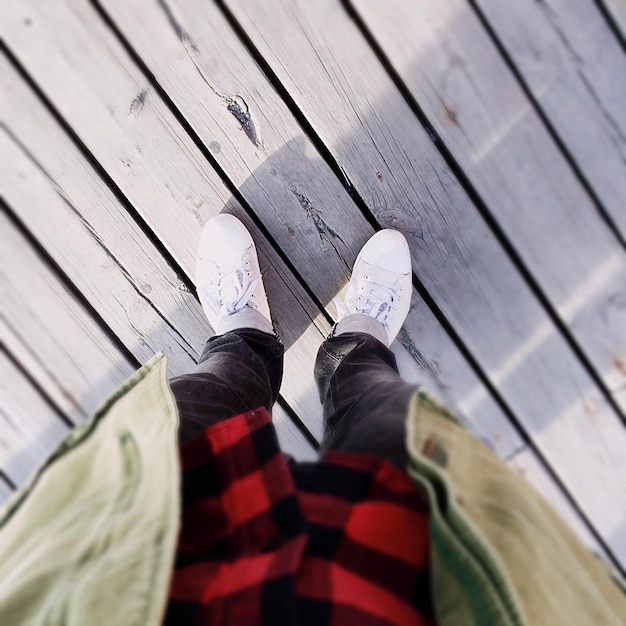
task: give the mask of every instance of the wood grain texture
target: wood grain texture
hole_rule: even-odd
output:
[[[553,467],[622,561],[626,564],[626,537],[622,536],[626,518],[626,498],[623,487],[626,476],[626,434],[620,420],[566,342],[544,312],[440,157],[432,142],[377,61],[374,54],[341,7],[335,2],[247,2],[228,0],[228,6],[331,152],[381,225],[398,226],[409,236],[416,272],[434,298]],[[502,203],[507,197],[505,181],[495,173],[492,185],[503,185]],[[385,18],[396,14],[385,4]]]
[[[283,393],[285,399],[302,417],[316,436],[321,436],[321,409],[312,378],[313,362],[317,348],[330,328],[305,292],[221,181],[217,175],[134,65],[90,6],[83,2],[70,5],[63,3],[13,5],[5,23],[15,20],[21,31],[13,41],[16,52],[41,83],[58,109],[187,274],[192,276],[198,240],[204,221],[224,209],[240,217],[253,233],[265,273],[266,288],[274,305],[274,318],[278,331],[287,347]],[[47,65],[53,50],[60,62],[52,73]],[[86,30],[82,12],[92,19]],[[142,283],[151,284],[148,277],[142,277]]]
[[[160,1],[157,9],[148,1],[129,3],[113,0],[106,0],[102,5],[198,135],[206,147],[240,191],[321,302],[326,303],[345,285],[352,264],[360,247],[374,232],[288,109],[236,37],[214,4],[201,2]],[[412,311],[396,351],[403,375],[406,379],[433,387],[461,412],[504,455],[515,449],[519,439],[420,297],[414,294]],[[476,402],[464,402],[465,397],[472,397]],[[241,110],[249,117],[242,121]],[[160,46],[152,45],[156,37]]]
[[[622,410],[626,412],[626,259],[622,245],[600,217],[597,210],[469,6],[461,0],[443,4],[428,0],[415,3],[395,0],[382,10],[381,4],[367,0],[356,0],[356,6],[424,111],[514,247]],[[538,99],[556,125],[577,142],[574,157],[582,165],[582,154],[611,187],[611,206],[626,221],[623,199],[626,192],[626,83],[605,91],[606,107],[591,95],[592,82],[583,94],[583,62],[557,48],[564,45],[543,15],[550,3],[517,2],[513,8],[489,1],[479,3],[491,12],[499,35],[516,41],[510,43],[535,88]],[[594,72],[604,77],[596,80],[598,97],[609,74]],[[590,33],[594,42],[604,41],[596,32]],[[626,61],[621,54],[623,69],[615,75],[626,71]],[[578,108],[584,99],[589,109]],[[534,59],[534,70],[525,62]],[[531,21],[526,15],[537,12]],[[602,182],[593,185],[600,191]],[[575,12],[563,9],[570,16]]]
[[[494,29],[522,77],[584,176],[592,186],[600,201],[619,229],[622,239],[626,243],[626,211],[623,206],[626,195],[626,81],[615,79],[626,74],[626,54],[595,4],[586,0],[547,0],[541,3],[525,0],[506,10],[502,4],[493,0],[476,0],[479,6]]]
[[[8,356],[4,350],[0,349],[0,375],[2,382],[0,389],[0,468],[14,484],[20,484],[26,481],[31,474],[62,440],[69,430],[57,413]]]

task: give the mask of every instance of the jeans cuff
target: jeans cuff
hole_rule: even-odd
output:
[[[217,325],[215,331],[217,335],[222,335],[243,328],[252,328],[275,336],[276,334],[272,322],[268,320],[265,316],[255,309],[246,306],[245,308],[231,315],[222,318]]]
[[[388,346],[388,335],[386,330],[380,322],[368,315],[360,313],[356,313],[347,316],[338,322],[333,329],[332,336],[335,336],[347,333],[366,333],[372,336],[386,346]]]

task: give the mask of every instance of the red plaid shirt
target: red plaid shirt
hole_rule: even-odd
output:
[[[259,409],[207,428],[202,436],[181,447],[183,474],[183,519],[165,623],[169,626],[220,624],[235,626],[254,624],[289,625],[295,624],[368,626],[434,624],[429,590],[427,510],[408,475],[383,460],[357,454],[331,453],[320,463],[292,463],[281,453],[272,423],[265,409]]]

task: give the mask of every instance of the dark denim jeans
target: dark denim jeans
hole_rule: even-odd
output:
[[[383,343],[366,333],[347,333],[328,338],[319,349],[315,367],[315,377],[324,410],[325,429],[320,454],[333,450],[371,454],[385,459],[404,469],[408,459],[405,447],[405,421],[408,403],[417,386],[402,381],[398,373],[394,355]],[[242,329],[209,339],[197,367],[193,372],[172,379],[171,384],[181,415],[180,441],[188,441],[209,425],[262,406],[270,410],[278,395],[282,376],[284,347],[275,336],[253,329]]]

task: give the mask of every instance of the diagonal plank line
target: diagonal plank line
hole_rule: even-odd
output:
[[[138,368],[141,364],[125,345],[121,341],[72,281],[45,249],[26,227],[13,209],[0,196],[0,210],[5,213],[16,229],[20,232],[43,261],[60,280],[82,307],[87,311],[132,367]]]
[[[580,167],[551,122],[512,59],[489,21],[475,0],[468,0],[471,7],[476,14],[480,22],[485,29],[509,69],[538,116],[547,132],[556,145],[594,205],[599,215],[620,244],[626,249],[626,241],[622,236],[618,227],[596,192],[591,183]]]
[[[560,316],[539,284],[532,274],[488,207],[442,139],[439,137],[434,143],[454,175],[458,179],[499,243],[511,259],[514,265],[540,303],[550,319],[555,325],[602,393],[606,400],[626,426],[626,417],[582,347]],[[355,9],[348,0],[342,0],[342,4],[361,32],[410,108],[426,129],[431,127],[426,115],[412,93]],[[611,221],[613,233],[623,245],[626,245],[622,240],[614,224]],[[525,88],[526,96],[532,97]],[[475,1],[470,0],[473,6]],[[499,45],[499,50],[504,54]]]
[[[141,71],[148,79],[163,101],[198,149],[216,172],[232,194],[246,211],[249,216],[296,279],[301,287],[323,314],[327,321],[332,324],[334,321],[320,300],[302,278],[293,264],[277,243],[245,198],[234,184],[187,120],[130,43],[115,25],[106,11],[97,0],[90,0],[93,6]]]
[[[91,166],[103,180],[115,197],[131,216],[151,243],[166,260],[168,264],[175,272],[178,278],[191,293],[195,294],[195,286],[170,252],[144,221],[135,208],[94,155],[77,134],[68,122],[53,104],[6,44],[4,40],[0,39],[0,51],[6,55],[10,63],[42,102],[48,111],[60,125]]]

